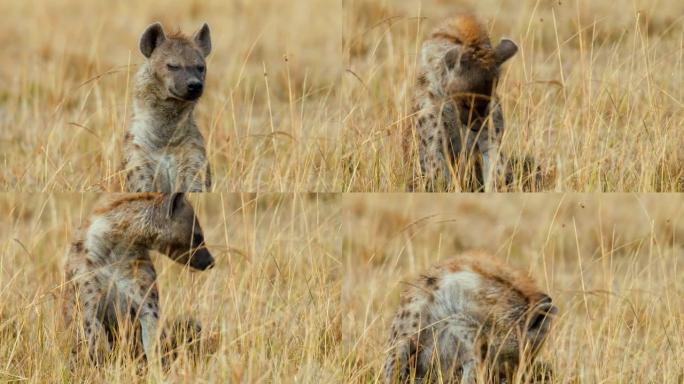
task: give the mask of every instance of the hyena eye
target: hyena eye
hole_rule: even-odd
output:
[[[205,66],[197,66],[197,70],[201,73],[203,73],[205,70]]]
[[[167,64],[167,69],[171,71],[176,71],[180,69],[180,66],[172,64]]]

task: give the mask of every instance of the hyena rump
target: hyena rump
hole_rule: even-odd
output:
[[[178,262],[199,270],[205,270],[214,266],[214,259],[206,247],[202,231],[192,208],[182,193],[170,194],[145,193],[107,196],[99,202],[87,221],[75,236],[68,254],[65,267],[66,288],[64,295],[64,315],[70,328],[76,332],[77,345],[74,352],[87,351],[92,361],[99,362],[111,350],[117,335],[127,331],[139,337],[147,360],[154,359],[160,343],[166,337],[159,324],[160,310],[155,268],[150,257],[150,251],[155,250]],[[197,328],[191,321],[187,327]]]
[[[123,171],[126,176],[126,192],[199,192],[211,189],[211,174],[205,148],[204,139],[197,126],[193,114],[197,102],[203,92],[206,73],[205,57],[211,52],[210,30],[206,23],[192,38],[179,34],[166,36],[161,25],[157,22],[145,30],[140,40],[140,49],[146,60],[135,76],[135,85],[132,122],[125,136],[124,147]]]
[[[451,173],[457,173],[472,152],[481,152],[483,179],[486,190],[490,190],[500,171],[499,148],[504,126],[502,111],[494,93],[501,65],[517,52],[517,47],[511,40],[502,39],[498,46],[492,47],[486,29],[471,15],[465,14],[451,18],[435,29],[422,44],[417,82],[414,91],[414,112],[422,177],[427,190],[456,188]]]
[[[416,279],[408,283],[392,325],[384,371],[385,383],[474,383],[481,379],[488,383],[509,382],[521,365],[527,373],[548,334],[552,320],[557,311],[549,296],[537,288],[529,277],[503,264],[487,253],[469,252],[436,265]]]

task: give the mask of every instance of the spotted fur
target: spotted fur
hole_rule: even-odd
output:
[[[558,309],[552,305],[550,297],[538,289],[530,278],[512,269],[485,253],[469,252],[434,266],[424,274],[407,284],[401,299],[401,303],[392,323],[384,371],[385,383],[474,383],[477,377],[484,378],[486,382],[507,382],[520,365],[532,362],[547,336],[552,319]]]
[[[487,190],[492,188],[492,181],[500,171],[499,148],[504,126],[502,110],[494,92],[501,65],[516,53],[517,47],[511,40],[503,39],[497,47],[492,47],[486,29],[473,15],[463,14],[447,20],[433,31],[422,44],[417,82],[414,89],[414,112],[421,171],[421,177],[427,190],[456,189],[452,175],[463,171],[465,161],[473,151],[482,154],[483,179]]]
[[[211,173],[206,154],[204,139],[198,128],[193,115],[196,104],[203,91],[206,72],[205,58],[211,50],[210,32],[206,23],[191,39],[179,33],[167,37],[159,23],[149,26],[141,38],[140,49],[147,59],[135,76],[135,85],[132,122],[124,138],[124,155],[122,169],[126,177],[125,190],[131,192],[199,192],[211,189]]]
[[[157,356],[159,335],[164,339],[164,333],[159,326],[160,311],[155,269],[149,251],[157,251],[178,262],[200,270],[211,268],[215,260],[206,248],[201,228],[191,207],[182,193],[170,194],[144,193],[135,194],[107,195],[99,202],[89,218],[75,236],[68,253],[65,268],[64,314],[70,329],[75,332],[76,343],[75,352],[85,351],[94,362],[101,362],[110,352],[117,337],[121,332],[136,331],[148,360]]]

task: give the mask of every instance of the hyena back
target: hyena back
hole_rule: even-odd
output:
[[[525,366],[527,372],[546,338],[553,318],[557,311],[549,296],[535,287],[534,283],[529,277],[507,266],[485,253],[470,252],[438,264],[409,284],[402,295],[401,303],[392,324],[388,351],[384,368],[385,383],[476,383],[478,378],[485,378],[485,382],[508,382],[520,366]]]
[[[472,15],[464,14],[449,19],[434,30],[422,44],[417,82],[414,92],[414,109],[421,173],[426,189],[431,190],[442,188],[451,189],[456,187],[451,175],[461,172],[471,152],[481,152],[483,179],[486,191],[490,189],[500,170],[499,148],[504,126],[502,111],[494,93],[501,65],[517,52],[517,47],[510,39],[502,39],[497,47],[492,47],[487,31]],[[454,164],[458,166],[459,170],[454,170]]]
[[[117,336],[124,332],[138,334],[147,360],[153,359],[158,349],[158,336],[165,337],[159,325],[159,297],[156,280],[156,274],[149,252],[155,250],[178,262],[199,270],[211,268],[214,264],[214,259],[205,246],[202,230],[190,205],[182,194],[166,194],[144,193],[108,196],[98,203],[88,220],[75,236],[68,254],[65,267],[64,315],[68,326],[74,330],[77,343],[74,352],[86,351],[93,361],[100,362],[111,350]]]
[[[125,136],[124,147],[123,171],[126,176],[125,190],[131,192],[199,192],[211,189],[211,174],[205,148],[204,139],[197,126],[193,114],[197,102],[203,92],[206,73],[205,57],[211,52],[210,30],[206,23],[192,38],[179,34],[166,36],[161,25],[156,23],[146,29],[140,40],[140,49],[146,60],[135,75],[135,84],[132,122]]]

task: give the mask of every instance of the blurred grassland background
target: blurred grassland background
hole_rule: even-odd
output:
[[[343,336],[342,347],[345,351],[344,382],[380,382],[388,333],[403,287],[432,264],[466,250],[483,249],[530,274],[542,289],[549,293],[560,310],[550,337],[539,358],[554,370],[554,383],[681,383],[684,378],[684,281],[681,276],[684,263],[684,197],[673,195],[478,195],[461,196],[416,194],[362,195],[349,195],[343,202],[343,258],[345,277],[342,290]]]
[[[506,123],[502,154],[511,160],[512,182],[507,186],[499,179],[500,190],[611,191],[684,191],[684,137],[681,133],[684,123],[684,2],[677,0],[554,1],[546,0],[432,0],[345,0],[343,6],[343,52],[345,73],[342,82],[344,111],[342,137],[346,175],[343,186],[345,191],[404,191],[417,166],[416,145],[412,140],[407,154],[402,148],[402,137],[412,129],[412,89],[415,82],[417,58],[421,42],[442,20],[458,12],[472,12],[479,16],[489,31],[494,45],[503,37],[509,37],[519,45],[519,53],[504,65],[498,89],[502,101]]]
[[[191,196],[210,249],[219,262],[213,271],[191,273],[161,255],[153,256],[160,278],[162,317],[194,316],[202,323],[210,336],[217,336],[216,351],[194,362],[182,356],[166,375],[154,370],[143,376],[128,354],[118,350],[113,361],[101,367],[68,364],[70,343],[59,316],[58,297],[64,259],[71,237],[96,200],[94,194],[0,194],[0,213],[7,218],[0,228],[0,381],[57,382],[142,382],[152,380],[215,382],[379,382],[388,329],[404,283],[438,261],[469,249],[483,249],[530,274],[561,309],[555,327],[540,358],[552,367],[557,383],[616,382],[682,382],[684,362],[684,283],[681,276],[684,259],[684,197],[676,195],[519,195],[331,194],[312,195],[268,194],[208,194]]]
[[[124,132],[130,120],[132,77],[143,60],[138,48],[139,38],[145,27],[156,20],[162,22],[167,33],[179,30],[192,35],[206,20],[211,28],[213,51],[208,58],[206,90],[198,105],[196,119],[207,143],[209,159],[214,171],[216,191],[333,191],[339,122],[339,87],[341,68],[341,6],[337,0],[301,0],[284,2],[267,0],[116,1],[60,0],[2,0],[0,10],[5,20],[0,27],[0,135],[1,156],[0,191],[65,191],[120,190],[122,179],[118,173]]]
[[[71,237],[81,221],[85,219],[95,199],[95,194],[1,194],[0,215],[9,218],[0,223],[0,382],[68,383],[75,382],[104,383],[167,382],[288,382],[294,378],[301,382],[334,382],[342,365],[342,357],[338,354],[341,335],[340,289],[341,285],[340,240],[340,219],[338,197],[333,195],[297,195],[205,194],[190,197],[204,231],[208,247],[217,260],[216,268],[205,272],[190,272],[161,254],[152,253],[158,274],[162,319],[192,316],[202,323],[206,337],[214,340],[215,352],[194,361],[183,353],[166,374],[151,368],[146,376],[136,369],[140,366],[124,350],[117,350],[112,361],[99,367],[89,364],[71,365],[69,360],[71,344],[61,319],[58,296],[63,272],[62,267]]]
[[[211,25],[214,50],[208,61],[207,89],[197,108],[197,120],[207,143],[217,191],[404,191],[416,165],[415,143],[404,153],[402,139],[411,129],[411,91],[415,80],[416,54],[427,32],[447,16],[465,10],[477,13],[490,30],[494,42],[504,35],[517,41],[521,52],[504,67],[499,88],[507,124],[501,152],[510,159],[513,178],[504,190],[609,191],[684,191],[682,126],[684,122],[684,3],[676,0],[557,1],[543,0],[429,0],[302,0],[283,2],[267,0],[147,1],[95,2],[83,0],[4,0],[0,8],[7,21],[0,26],[0,144],[4,149],[1,157],[0,190],[52,191],[119,190],[121,141],[131,113],[131,77],[143,59],[137,49],[140,32],[152,21],[161,21],[168,31],[194,32],[205,20]]]

